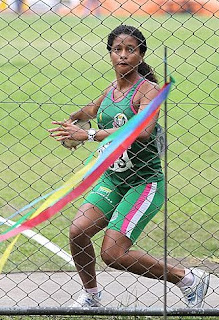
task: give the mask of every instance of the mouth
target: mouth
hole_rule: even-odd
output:
[[[118,63],[118,65],[123,66],[128,66],[128,63],[123,62],[119,62],[121,63]]]

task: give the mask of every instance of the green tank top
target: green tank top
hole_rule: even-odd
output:
[[[134,186],[140,183],[147,183],[159,181],[163,179],[163,175],[161,167],[161,163],[157,147],[156,138],[158,125],[156,124],[155,128],[149,139],[145,142],[135,141],[126,152],[106,171],[106,175],[110,177],[115,184],[124,184],[124,182],[128,185]],[[110,90],[100,105],[97,115],[97,120],[99,129],[107,129],[120,127],[136,114],[136,112],[133,106],[133,100],[138,88],[147,80],[140,78],[120,100],[114,100],[114,87]],[[107,148],[106,144],[103,148]]]

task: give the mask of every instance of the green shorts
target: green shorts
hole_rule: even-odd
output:
[[[146,184],[141,184],[131,187],[124,184],[124,186],[115,186],[112,182],[110,178],[103,175],[97,184],[85,199],[84,203],[90,203],[100,209],[109,221],[107,229],[115,230],[125,235],[134,243],[140,235],[145,227],[161,208],[164,202],[164,182],[163,180]]]

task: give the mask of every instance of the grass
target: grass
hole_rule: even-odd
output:
[[[216,86],[216,18],[204,18],[188,15],[137,18],[133,17],[125,20],[110,17],[100,20],[89,17],[81,21],[78,17],[60,17],[53,15],[16,17],[9,15],[1,15],[0,20],[1,37],[0,42],[1,87],[0,92],[0,133],[1,137],[0,152],[1,169],[0,174],[0,214],[5,218],[34,199],[61,185],[71,174],[83,166],[85,159],[96,146],[92,144],[86,144],[73,154],[48,137],[47,128],[51,127],[51,121],[66,118],[70,112],[76,110],[98,96],[114,77],[106,47],[106,38],[109,32],[122,21],[140,27],[147,39],[148,47],[147,60],[154,68],[162,84],[163,78],[163,59],[164,45],[168,46],[168,66],[177,82],[169,98],[168,117],[168,142],[169,146],[168,161],[168,233],[168,249],[170,257],[195,257],[199,259],[209,259],[218,255],[218,236],[217,225],[219,218],[217,207],[218,179],[217,171],[218,159],[217,139]],[[65,270],[70,269],[63,261],[35,243],[21,236],[19,241],[9,260],[4,271],[45,270]],[[82,198],[69,205],[52,219],[37,228],[39,232],[68,251],[68,228],[77,209],[83,199]],[[161,211],[148,226],[136,245],[159,257],[163,255],[163,214]],[[102,265],[99,255],[103,232],[94,237],[100,269]],[[2,253],[9,242],[1,244]],[[161,112],[161,124],[165,120]],[[6,230],[2,225],[1,230]]]

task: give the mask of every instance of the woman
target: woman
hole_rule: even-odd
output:
[[[147,224],[161,208],[164,201],[164,180],[157,148],[156,135],[158,126],[156,117],[149,124],[132,145],[104,174],[82,204],[75,217],[70,230],[70,245],[73,258],[84,288],[82,293],[73,306],[78,307],[100,307],[101,296],[97,284],[95,269],[95,255],[91,239],[99,231],[106,228],[101,251],[101,256],[104,262],[112,268],[129,272],[146,277],[157,279],[163,279],[164,266],[162,261],[156,259],[144,252],[130,249],[133,244],[141,234]],[[109,34],[107,47],[116,75],[116,79],[96,102],[88,105],[70,116],[70,121],[53,123],[61,126],[49,130],[57,140],[64,140],[69,138],[82,141],[101,141],[116,130],[137,113],[142,111],[157,94],[159,90],[156,79],[151,69],[143,60],[147,48],[145,38],[139,30],[130,26],[121,25]],[[201,307],[208,289],[209,279],[209,274],[196,268],[189,270],[168,265],[167,281],[177,285],[181,289],[188,307]],[[70,123],[74,120],[97,118],[98,130],[91,129],[87,131],[81,129]]]

